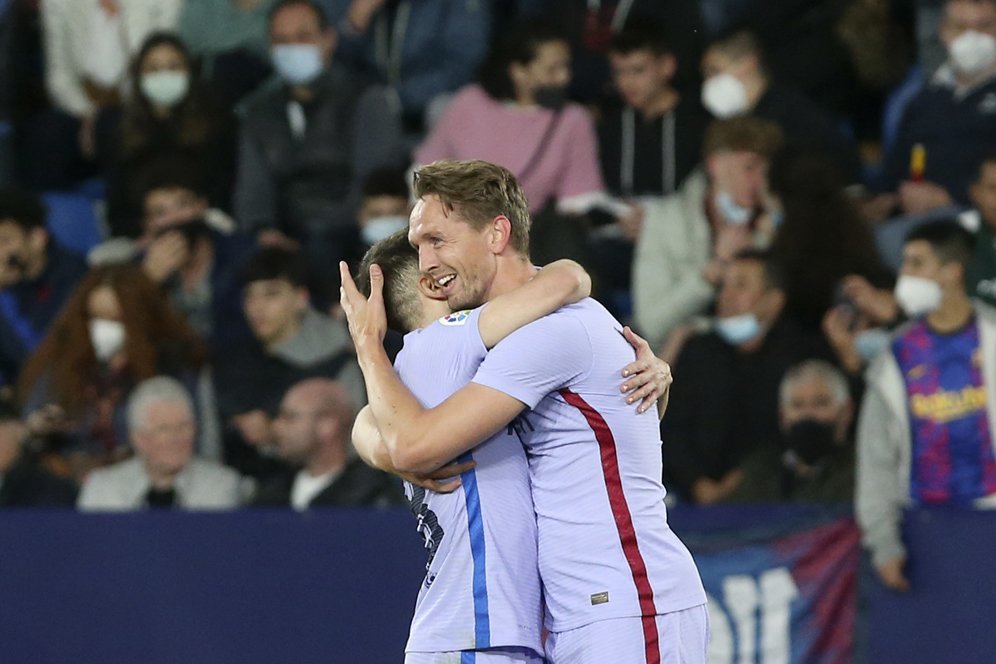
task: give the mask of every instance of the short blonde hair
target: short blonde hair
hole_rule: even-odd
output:
[[[499,215],[507,217],[511,224],[511,246],[525,257],[529,252],[530,216],[525,196],[517,179],[509,170],[501,166],[480,160],[465,161],[441,160],[423,167],[415,172],[413,186],[416,198],[434,195],[438,197],[447,211],[457,211],[473,228],[483,228]]]

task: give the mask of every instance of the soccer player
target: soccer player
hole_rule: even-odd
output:
[[[502,430],[442,474],[461,471],[462,491],[448,495],[408,483],[406,490],[429,552],[426,577],[417,601],[406,657],[407,664],[476,658],[477,662],[542,662],[539,629],[541,618],[535,523],[524,450],[516,435]],[[580,300],[591,292],[588,275],[571,261],[559,261],[543,269],[529,283],[480,309],[451,314],[445,300],[433,299],[436,286],[429,278],[419,279],[417,254],[403,232],[376,244],[364,259],[364,269],[376,261],[386,274],[386,299],[392,327],[409,332],[395,365],[402,379],[426,405],[438,404],[472,378],[488,349],[513,330],[569,302]],[[391,471],[368,409],[358,418],[353,440],[361,456],[370,464]]]
[[[641,396],[616,387],[618,368],[633,358],[620,325],[599,304],[589,299],[565,307],[508,335],[485,357],[472,382],[435,407],[424,408],[400,382],[381,346],[386,325],[383,303],[383,274],[376,264],[370,267],[371,295],[367,300],[357,291],[344,264],[342,300],[367,385],[370,404],[393,466],[405,472],[433,471],[510,424],[525,445],[537,525],[539,569],[544,591],[547,657],[554,663],[705,662],[708,635],[705,594],[691,555],[667,525],[657,420],[634,413],[630,405]],[[528,258],[528,211],[518,183],[507,169],[484,162],[436,162],[418,171],[415,183],[418,201],[410,219],[409,239],[419,252],[419,270],[431,277],[453,311],[482,305],[527,282],[535,271]],[[640,412],[656,408],[654,403],[641,403]]]

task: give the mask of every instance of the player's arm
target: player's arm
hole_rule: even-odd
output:
[[[361,460],[369,466],[390,473],[395,473],[395,468],[391,463],[390,456],[385,445],[372,411],[369,404],[363,407],[357,415],[353,426],[351,435],[353,446]]]
[[[523,326],[555,311],[565,305],[577,302],[589,296],[591,291],[591,278],[580,265],[570,259],[561,259],[542,268],[525,284],[490,301],[481,311],[478,321],[479,330],[486,348],[490,349],[511,333]]]
[[[371,294],[368,300],[359,293],[345,263],[340,262],[342,283],[340,300],[347,319],[365,381],[370,406],[394,468],[406,472],[429,472],[442,466],[501,429],[525,408],[525,404],[497,390],[476,384],[467,385],[435,408],[426,411],[400,380],[383,348],[383,340],[387,327],[383,301],[383,273],[377,264],[370,267]]]
[[[450,464],[426,474],[418,474],[402,472],[394,466],[374,416],[372,409],[367,404],[357,415],[352,431],[352,441],[358,455],[367,465],[385,472],[396,475],[414,484],[439,493],[450,493],[461,485],[459,475],[477,465],[472,461]]]

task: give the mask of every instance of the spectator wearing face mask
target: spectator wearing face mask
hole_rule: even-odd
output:
[[[45,226],[45,208],[37,195],[11,190],[0,190],[0,385],[14,385],[21,367],[40,342],[54,318],[86,270],[84,259],[62,247],[52,239]]]
[[[410,207],[409,198],[409,191],[404,172],[399,169],[380,169],[368,175],[363,186],[363,196],[359,212],[359,223],[364,251],[374,244],[398,231],[408,228]]]
[[[965,206],[970,203],[969,189],[985,156],[996,149],[996,0],[947,0],[939,29],[939,36],[947,51],[947,62],[938,69],[929,82],[907,105],[891,150],[885,156],[878,190],[883,192],[868,205],[868,214],[874,219],[882,219],[897,211],[905,215],[921,215],[953,204]]]
[[[839,369],[822,360],[808,360],[790,368],[782,379],[779,390],[779,424],[781,437],[744,458],[739,467],[739,484],[721,501],[729,503],[793,502],[848,503],[853,501],[855,478],[855,452],[850,433],[855,411],[847,380]]]
[[[973,237],[953,219],[927,223],[909,232],[903,252],[903,263],[895,293],[898,303],[911,320],[894,334],[890,348],[875,360],[866,374],[867,386],[858,423],[858,483],[856,501],[858,522],[878,576],[885,585],[898,591],[910,588],[905,574],[906,554],[901,538],[901,511],[905,505],[950,505],[965,508],[996,506],[996,461],[993,430],[996,417],[996,311],[981,302],[971,300],[965,291],[966,269],[972,257]]]
[[[64,471],[79,478],[92,468],[121,458],[127,451],[127,436],[124,417],[126,400],[135,384],[161,372],[182,379],[197,396],[201,433],[198,446],[203,454],[217,456],[220,445],[212,407],[213,399],[203,378],[205,350],[199,338],[169,304],[156,285],[146,277],[138,265],[120,264],[95,267],[83,277],[23,370],[17,387],[30,433],[44,438],[46,452],[62,464]]]
[[[149,163],[166,155],[175,155],[185,159],[204,181],[211,206],[226,210],[230,208],[235,160],[235,129],[233,117],[221,108],[210,92],[202,85],[189,53],[177,36],[167,33],[153,33],[143,44],[132,66],[132,84],[136,94],[123,107],[114,147],[106,151],[114,156],[108,167],[108,217],[113,235],[135,237],[141,233],[142,203],[131,195],[136,186],[135,177]]]
[[[713,123],[704,138],[704,168],[689,176],[679,191],[658,201],[646,202],[644,228],[636,245],[633,278],[634,321],[641,332],[656,349],[680,326],[708,310],[722,281],[726,267],[738,251],[748,247],[768,245],[774,226],[772,220],[762,213],[762,199],[768,162],[780,144],[781,132],[774,124],[754,118],[739,118]]]
[[[170,30],[175,27],[182,4],[179,0],[44,0],[39,7],[44,44],[45,86],[53,107],[32,119],[25,130],[24,165],[26,183],[30,188],[43,190],[64,188],[91,174],[105,135],[103,111],[117,107],[127,93],[128,65],[148,34],[158,30]]]
[[[389,92],[379,87],[362,88],[347,71],[333,62],[338,37],[320,6],[309,0],[280,0],[270,12],[268,26],[271,58],[278,76],[250,95],[242,104],[238,174],[234,200],[235,216],[242,230],[267,244],[300,249],[312,275],[312,294],[320,300],[330,300],[339,282],[337,262],[354,254],[360,237],[356,219],[364,178],[376,168],[395,165],[400,157],[400,111]]]
[[[750,114],[776,123],[783,131],[787,143],[825,152],[834,162],[847,183],[861,182],[861,166],[855,142],[841,131],[841,122],[794,89],[781,85],[773,79],[765,61],[763,46],[755,34],[747,29],[736,28],[713,39],[706,49],[702,59],[703,84],[701,92],[701,100],[706,109],[717,118],[727,118]]]
[[[785,283],[776,264],[768,253],[746,250],[736,255],[727,267],[718,296],[714,329],[695,335],[685,343],[673,368],[682,388],[672,394],[661,432],[665,462],[665,482],[685,499],[708,505],[725,499],[739,484],[742,472],[738,466],[747,455],[779,440],[778,404],[779,384],[788,368],[808,358],[830,359],[830,352],[819,333],[808,332],[785,314]]]
[[[537,22],[518,26],[496,45],[482,66],[480,83],[461,88],[429,136],[415,151],[415,164],[427,164],[440,159],[484,160],[509,168],[521,184],[535,220],[531,229],[531,254],[540,264],[550,258],[583,256],[585,234],[577,218],[608,201],[599,165],[597,141],[591,116],[582,106],[567,101],[567,89],[571,79],[571,53],[567,41],[560,31],[545,23]],[[570,252],[552,256],[550,250]]]

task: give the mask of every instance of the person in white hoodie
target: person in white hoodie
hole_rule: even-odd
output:
[[[905,571],[907,553],[901,541],[901,511],[904,507],[942,504],[972,508],[996,504],[996,462],[993,433],[996,411],[996,310],[967,296],[965,286],[966,267],[972,258],[973,236],[952,219],[923,224],[907,235],[895,298],[911,320],[895,332],[888,350],[881,353],[870,366],[857,431],[858,454],[856,508],[858,520],[877,575],[887,587],[901,591],[910,587]]]

